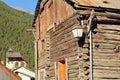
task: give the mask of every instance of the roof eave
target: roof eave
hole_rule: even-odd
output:
[[[120,13],[120,9],[112,8],[102,7],[92,6],[88,6],[75,3],[73,0],[66,0],[66,3],[67,1],[69,5],[69,2],[73,4],[72,5],[70,4],[73,8],[77,10],[81,9],[85,10],[89,10],[93,9],[98,10],[102,10],[111,12]],[[38,0],[37,5],[35,11],[34,17],[32,25],[32,27],[35,27],[35,21],[37,17],[37,16],[40,11],[39,8],[40,10],[40,4],[42,0]]]
[[[35,11],[34,15],[33,24],[32,22],[32,27],[35,27],[35,21],[39,12],[40,6],[40,4],[42,0],[38,0]]]

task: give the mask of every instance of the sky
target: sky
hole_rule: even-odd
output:
[[[4,2],[8,5],[14,7],[18,7],[22,8],[26,10],[28,10],[32,12],[34,12],[36,7],[37,1],[39,0],[1,0]]]

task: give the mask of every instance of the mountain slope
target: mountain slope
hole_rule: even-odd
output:
[[[11,7],[21,11],[34,15],[34,13],[32,12],[19,7]]]
[[[0,58],[1,60],[5,60],[5,54],[8,49],[11,48],[15,51],[19,51],[22,55],[24,59],[28,62],[28,68],[33,70],[34,68],[34,45],[33,40],[34,42],[34,38],[32,34],[33,33],[26,32],[26,29],[33,27],[31,25],[33,17],[34,16],[25,12],[20,11],[12,8],[8,6],[4,3],[1,0],[0,2]]]

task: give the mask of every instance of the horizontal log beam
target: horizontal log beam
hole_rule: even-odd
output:
[[[93,22],[100,24],[109,24],[120,25],[120,20],[110,19],[94,19]]]
[[[97,12],[93,12],[93,15],[98,16],[104,16],[112,18],[120,19],[120,14],[110,13],[106,12],[108,13]],[[82,15],[90,15],[91,13],[91,11],[83,11],[79,10],[81,11],[76,12],[77,14]]]

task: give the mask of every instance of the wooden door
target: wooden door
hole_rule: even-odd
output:
[[[61,60],[63,61],[58,61],[58,80],[65,80],[66,76],[66,71],[65,60]]]

